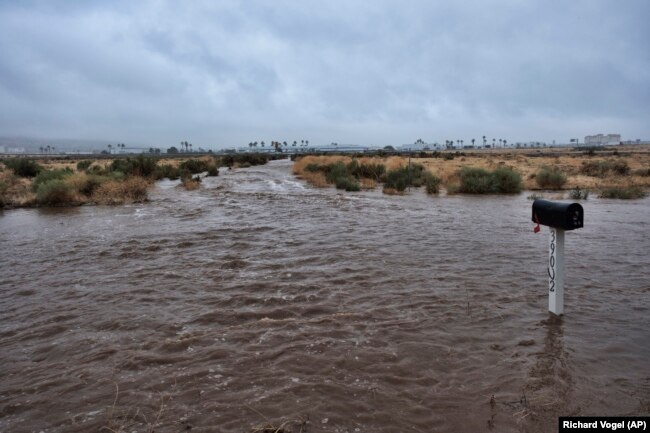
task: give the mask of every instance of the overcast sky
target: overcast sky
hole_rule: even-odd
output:
[[[187,140],[198,146],[217,148],[259,141],[308,139],[313,145],[332,142],[382,145],[409,143],[421,138],[429,142],[456,139],[505,138],[510,142],[536,140],[561,141],[596,133],[622,133],[623,139],[650,138],[650,0],[590,0],[336,1],[14,1],[1,0],[0,5],[0,135],[51,138],[89,138],[165,147]]]

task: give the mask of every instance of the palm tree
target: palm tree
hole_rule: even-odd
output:
[[[112,144],[108,144],[109,154],[113,153],[112,152],[112,148],[113,146]],[[49,150],[49,146],[47,146],[48,148],[48,152]]]
[[[305,147],[307,147],[309,143],[309,140],[305,140]]]
[[[500,147],[502,144],[503,140],[501,139],[499,139],[499,141]]]
[[[507,143],[507,142],[504,138],[503,142],[503,146],[505,147]]]
[[[460,141],[461,147],[464,147],[464,140],[461,139]]]
[[[44,149],[44,147],[42,146],[39,147],[40,153],[43,153]]]
[[[264,147],[265,146],[265,142],[263,141],[260,142],[261,147]]]
[[[304,140],[301,140],[301,145],[304,145]]]
[[[190,142],[189,146],[190,148],[190,152],[192,152],[192,145]]]
[[[475,143],[475,139],[473,138],[471,139],[472,147],[474,147]]]
[[[483,142],[483,146],[485,149],[486,145],[486,137],[484,134],[482,137]]]
[[[493,148],[496,147],[496,140],[497,139],[493,138]]]

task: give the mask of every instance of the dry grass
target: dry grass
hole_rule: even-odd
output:
[[[367,178],[361,178],[360,180],[360,184],[362,189],[372,189],[376,188],[378,182],[373,179]]]
[[[11,170],[5,169],[0,169],[0,207],[17,207],[28,206],[34,203],[35,199],[35,195],[32,190],[31,185],[31,180],[15,176]]]
[[[523,188],[527,190],[541,190],[536,180],[536,174],[543,167],[550,167],[566,174],[567,180],[563,187],[564,191],[577,188],[591,190],[602,190],[608,188],[623,188],[635,186],[645,188],[650,187],[650,176],[645,175],[650,167],[650,146],[643,146],[624,146],[614,148],[619,154],[613,154],[613,149],[605,149],[594,156],[590,156],[581,151],[574,151],[570,149],[497,149],[489,151],[469,151],[463,156],[457,156],[450,160],[442,158],[413,158],[412,162],[420,164],[441,179],[441,184],[447,186],[459,183],[458,172],[463,167],[473,167],[486,169],[491,171],[500,167],[511,168],[521,174],[523,182]],[[582,173],[581,169],[585,161],[610,161],[628,164],[630,171],[630,175],[621,175],[611,172],[602,177],[588,176]],[[330,155],[326,156],[307,156],[299,159],[294,163],[293,172],[311,183],[311,180],[305,169],[308,164],[328,164],[340,161],[347,163],[351,161],[350,157]],[[387,170],[392,170],[408,165],[408,157],[392,156],[387,158],[373,157],[358,158],[359,163],[368,162],[384,164]],[[322,179],[315,179],[323,187]]]
[[[189,191],[199,189],[201,184],[199,180],[194,179],[196,178],[189,177],[185,177],[187,178],[183,178],[180,185]]]
[[[123,181],[110,180],[101,184],[92,195],[92,200],[98,204],[113,205],[146,201],[147,196],[147,190],[149,186],[149,182],[144,178],[136,176],[132,176]]]
[[[328,187],[329,185],[324,174],[321,172],[314,172],[304,171],[298,176],[305,180],[313,186],[320,188]]]
[[[345,156],[320,156],[308,155],[310,156],[305,156],[298,159],[294,162],[292,170],[295,175],[304,175],[305,172],[307,172],[306,167],[310,164],[315,164],[324,165],[333,164],[341,161],[346,164],[350,162],[352,158]]]

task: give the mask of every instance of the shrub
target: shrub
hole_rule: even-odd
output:
[[[492,192],[492,184],[489,172],[485,169],[468,167],[463,167],[459,174],[461,182],[458,191],[462,193],[479,194],[487,194]]]
[[[110,172],[106,167],[96,164],[98,165],[92,165],[87,169],[87,173],[91,174],[100,175],[105,175],[109,173]]]
[[[358,181],[354,177],[350,176],[345,176],[336,178],[335,183],[337,189],[342,189],[346,191],[360,191],[360,185]]]
[[[214,177],[219,175],[219,171],[215,163],[213,163],[209,165],[207,172],[207,176],[210,176]]]
[[[201,159],[190,159],[183,162],[179,165],[179,169],[182,170],[187,171],[192,174],[202,173],[203,172],[208,171],[209,165],[208,161]]]
[[[639,176],[647,177],[650,176],[650,168],[641,168],[643,169],[638,169],[633,172],[634,175]]]
[[[387,172],[384,181],[384,191],[389,190],[395,190],[399,192],[403,192],[409,185],[409,179],[408,170],[399,169],[395,170],[391,170]]]
[[[153,176],[155,180],[159,180],[165,178],[172,180],[177,180],[180,176],[180,172],[178,168],[168,164],[163,164],[157,166]]]
[[[611,165],[611,171],[618,175],[622,175],[624,176],[629,175],[630,171],[630,169],[628,165],[625,161],[614,161]]]
[[[638,199],[646,197],[647,193],[643,189],[639,187],[624,187],[620,188],[612,188],[606,189],[602,191],[600,196],[601,198],[620,199]]]
[[[93,161],[89,160],[82,160],[77,163],[77,167],[76,165],[78,171],[85,171],[91,166]]]
[[[200,186],[201,180],[199,176],[194,177],[188,176],[183,178],[182,177],[181,185],[187,190],[194,190],[199,188]]]
[[[157,166],[157,159],[150,157],[146,157],[141,155],[135,158],[118,159],[114,160],[110,167],[110,172],[120,172],[128,176],[135,176],[148,177],[153,176]]]
[[[499,168],[491,172],[480,168],[462,167],[459,174],[461,182],[457,191],[461,193],[478,194],[509,194],[521,192],[521,176],[516,172],[508,168]]]
[[[521,190],[521,176],[514,170],[507,168],[497,168],[492,174],[494,192],[501,194],[510,194],[519,193]]]
[[[348,166],[341,161],[337,162],[323,167],[323,171],[325,171],[325,175],[327,182],[335,185],[337,189],[343,189],[347,191],[360,191],[360,185],[353,175],[348,170]]]
[[[625,161],[584,161],[581,166],[580,173],[586,175],[596,177],[605,177],[610,173],[618,175],[627,175],[630,173],[630,169]]]
[[[221,157],[221,163],[226,166],[231,167],[235,165],[241,166],[241,164],[246,162],[252,166],[259,165],[263,165],[267,163],[270,159],[274,159],[276,158],[265,154],[254,153],[250,154],[242,154],[228,155]]]
[[[100,185],[108,180],[110,178],[102,176],[83,174],[85,175],[73,176],[68,179],[68,183],[72,185],[79,193],[87,197],[91,197]]]
[[[6,194],[9,188],[8,184],[2,181],[0,181],[0,207],[4,206],[8,201],[6,197]]]
[[[7,158],[2,161],[4,165],[13,170],[16,175],[22,177],[29,177],[29,178],[37,176],[43,169],[40,165],[33,160],[29,159],[21,158]]]
[[[440,180],[439,178],[428,172],[426,172],[424,177],[425,181],[424,182],[426,189],[427,193],[432,194],[436,194],[439,192]]]
[[[61,179],[53,179],[40,183],[36,190],[36,199],[37,203],[47,205],[52,205],[69,204],[74,202],[74,188]]]
[[[427,172],[421,164],[412,164],[410,168],[407,166],[401,167],[387,172],[384,179],[384,189],[394,189],[399,192],[404,191],[409,186],[419,187],[425,184],[426,180]]]
[[[547,189],[555,189],[553,190],[561,189],[564,184],[565,184],[567,179],[565,174],[556,168],[551,168],[544,166],[536,174],[536,181],[539,187]]]
[[[569,198],[576,200],[587,199],[589,195],[589,191],[585,189],[586,190],[583,190],[578,187],[575,188],[569,192]]]
[[[68,168],[62,169],[57,169],[42,171],[34,178],[32,185],[33,191],[37,191],[40,185],[53,180],[61,180],[73,174],[72,170]]]
[[[138,202],[146,200],[147,196],[147,189],[149,184],[145,178],[136,176],[132,176],[123,181],[109,180],[101,184],[95,191],[93,195],[93,200],[101,204],[119,204],[133,202]]]
[[[351,174],[357,178],[368,178],[378,180],[385,174],[386,168],[383,164],[379,163],[360,163],[354,158],[348,165],[348,170]]]

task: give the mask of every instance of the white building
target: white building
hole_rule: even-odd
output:
[[[621,141],[621,134],[606,134],[608,135],[600,134],[596,134],[598,135],[585,136],[585,145],[595,145],[599,146],[606,145],[619,144]]]

